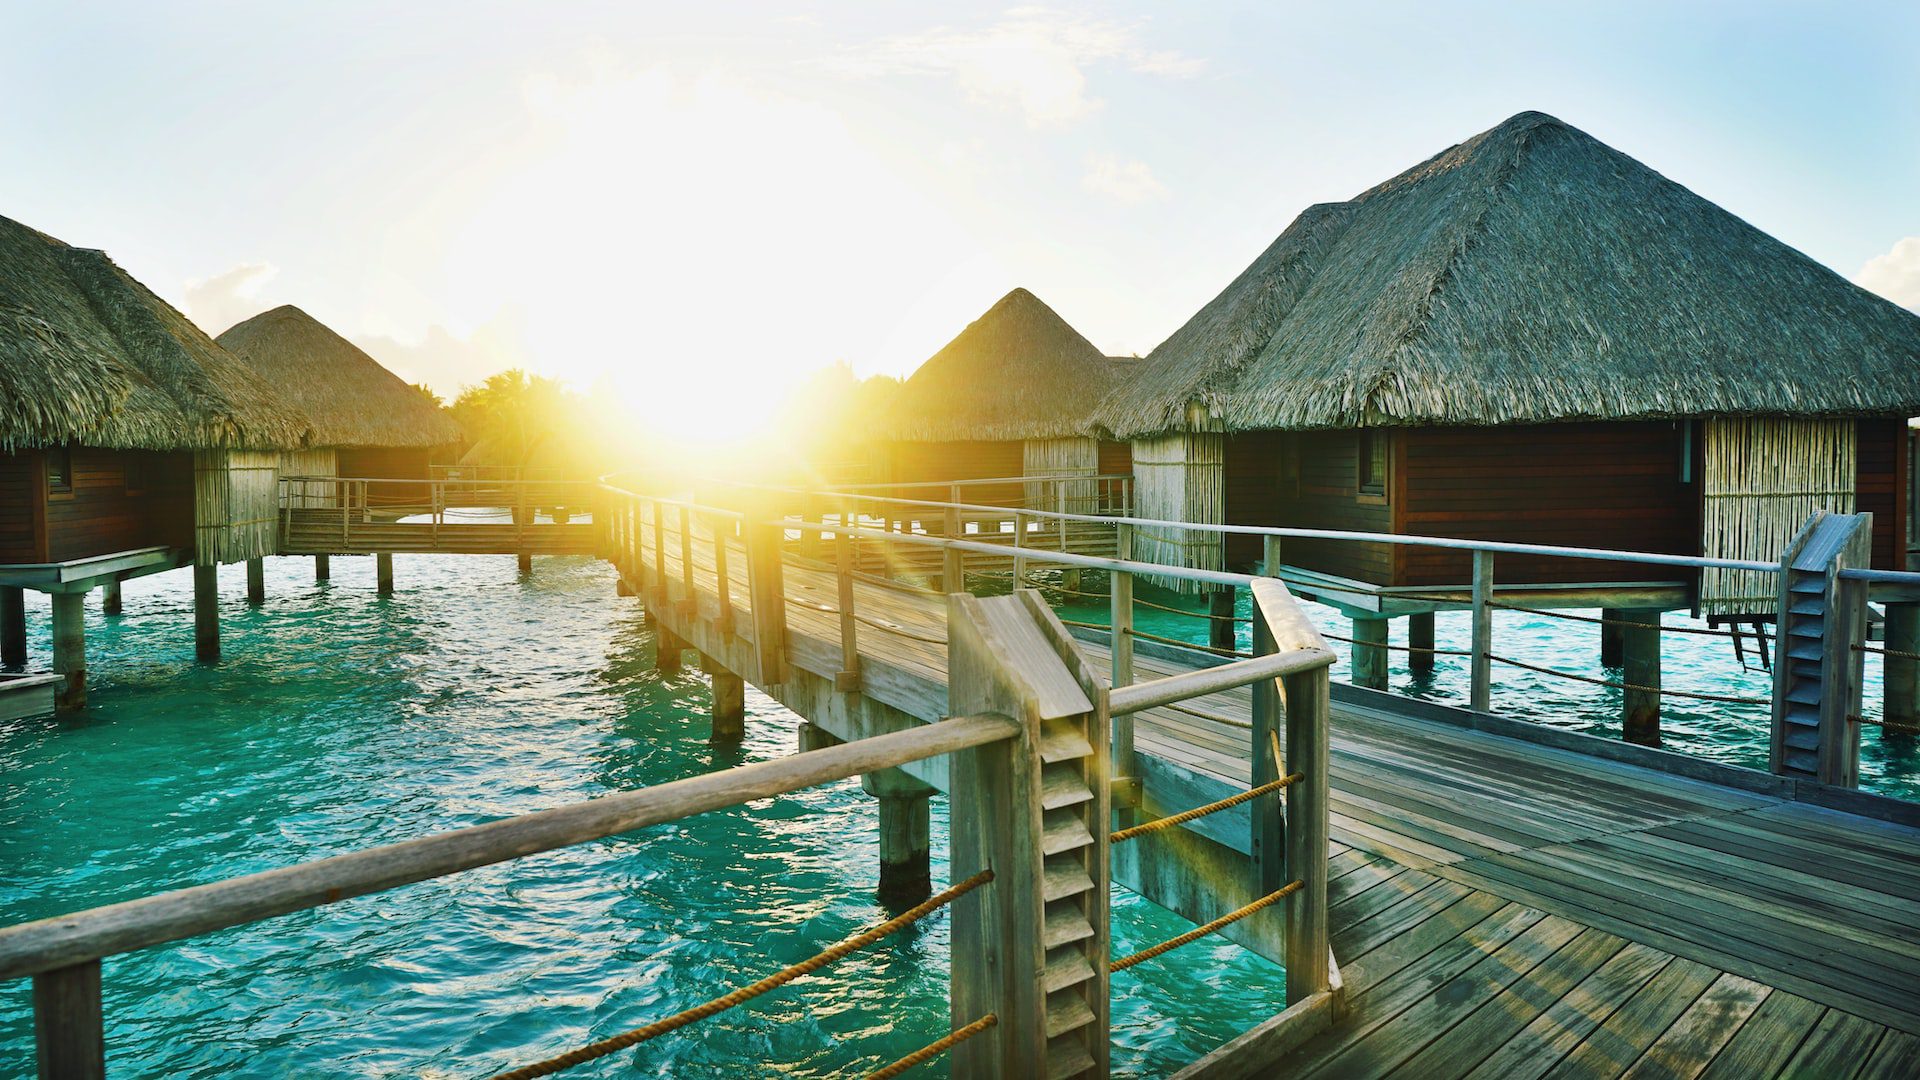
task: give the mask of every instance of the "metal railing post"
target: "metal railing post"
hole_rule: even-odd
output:
[[[1134,683],[1134,641],[1132,624],[1134,579],[1131,571],[1116,569],[1109,571],[1110,591],[1109,625],[1111,673],[1110,685],[1116,689]],[[1116,778],[1125,782],[1132,803],[1137,804],[1140,779],[1134,748],[1134,716],[1128,713],[1112,715],[1112,763]],[[1116,558],[1123,561],[1132,560],[1132,525],[1116,525]]]
[[[1477,549],[1473,554],[1472,611],[1472,633],[1470,667],[1470,708],[1484,712],[1490,710],[1491,675],[1493,565],[1493,552]]]

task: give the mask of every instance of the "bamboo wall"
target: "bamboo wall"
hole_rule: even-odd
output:
[[[1028,439],[1023,442],[1023,476],[1097,475],[1099,467],[1099,441],[1085,436],[1051,439]],[[1085,481],[1066,483],[1066,511],[1072,513],[1093,513],[1097,511],[1097,482]],[[1056,511],[1058,498],[1052,484],[1025,484],[1025,505],[1030,508]]]
[[[1213,524],[1224,524],[1224,437],[1218,432],[1183,432],[1133,440],[1132,449],[1136,517]],[[1183,529],[1138,527],[1134,534],[1134,558],[1166,565],[1216,570],[1225,568],[1222,534]],[[1217,591],[1212,586],[1183,580],[1154,578],[1154,583],[1183,592],[1196,593]]]
[[[278,482],[280,454],[272,451],[225,450],[195,452],[194,474],[196,561],[202,565],[238,562],[275,553],[278,517]]]
[[[1702,531],[1703,553],[1710,557],[1776,562],[1805,521],[1816,511],[1853,513],[1857,470],[1857,436],[1854,422],[1765,418],[1709,419],[1702,424],[1704,449]],[[1704,615],[1773,614],[1778,606],[1776,575],[1747,571],[1708,569],[1702,573],[1701,604]]]
[[[279,476],[339,476],[338,452],[331,448],[295,451],[282,451],[279,455]],[[296,507],[312,509],[338,506],[336,485],[329,483],[289,483],[287,493]]]

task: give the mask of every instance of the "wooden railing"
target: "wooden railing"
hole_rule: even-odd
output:
[[[1026,713],[1045,726],[1072,723],[1088,734],[1085,754],[1055,754],[1042,768],[1074,762],[1089,790],[1086,851],[1070,846],[1048,855],[1081,858],[1088,885],[1104,892],[1111,792],[1129,820],[1141,800],[1132,734],[1133,712],[1253,685],[1255,706],[1249,746],[1256,790],[1267,789],[1252,807],[1250,844],[1259,899],[1210,926],[1215,930],[1284,900],[1287,989],[1304,1025],[1331,1022],[1332,971],[1326,915],[1329,667],[1336,657],[1279,580],[1254,580],[1258,656],[1145,683],[1134,683],[1129,638],[1116,633],[1112,679],[1092,673],[1071,633],[1032,589],[984,599],[957,591],[945,598],[950,709]],[[680,619],[737,620],[736,592],[745,591],[753,641],[753,679],[765,687],[784,683],[792,669],[789,618],[794,605],[836,616],[840,659],[829,675],[837,692],[857,692],[863,685],[861,654],[886,655],[886,646],[863,641],[863,626],[897,638],[904,630],[861,612],[856,584],[887,581],[857,570],[859,547],[909,544],[936,547],[948,561],[1008,552],[1009,542],[897,531],[861,515],[861,496],[845,494],[821,516],[769,516],[768,506],[792,505],[780,492],[764,491],[726,507],[608,485],[605,552],[654,608]],[[1105,899],[1087,939],[1100,943],[1085,980],[1063,983],[1064,974],[1012,972],[1012,986],[1055,985],[1039,1002],[997,1002],[1002,1029],[955,1059],[968,1074],[1026,1075],[1037,1053],[1069,1053],[1006,1020],[1050,1008],[1053,1028],[1061,1029],[1061,992],[1088,993],[1069,1033],[1098,1025],[1099,1036],[1079,1049],[1105,1075],[1106,965],[1139,960],[1105,961]],[[954,876],[1033,854],[1006,850],[990,858],[976,851],[960,808],[981,797],[992,806],[1019,807],[1028,788],[1019,771],[1002,764],[988,776],[954,777]],[[955,912],[955,1021],[979,1013],[990,994],[962,977],[972,949]],[[1025,559],[1107,569],[1119,582],[1161,566],[1024,546]],[[833,609],[789,591],[784,580],[788,565],[830,571],[836,583]],[[1038,936],[1059,913],[1042,903],[1027,923]],[[741,589],[728,549],[738,543],[747,581]],[[1047,864],[1040,878],[1059,881],[1066,871]],[[982,1063],[997,1045],[1005,1057]],[[1019,615],[991,617],[996,607]],[[1024,621],[1031,633],[1008,630]]]
[[[1389,645],[1384,614],[1356,622],[1352,645],[1355,670],[1373,673],[1363,685],[1383,686],[1387,651],[1400,649],[1432,666],[1432,657],[1457,654],[1467,665],[1468,708],[1491,712],[1498,672],[1518,670],[1620,690],[1623,737],[1658,745],[1661,701],[1673,698],[1747,707],[1772,718],[1775,772],[1847,786],[1855,783],[1861,726],[1912,728],[1920,708],[1913,686],[1920,667],[1920,574],[1861,568],[1871,515],[1815,515],[1854,540],[1817,545],[1818,575],[1837,604],[1858,593],[1860,612],[1868,599],[1886,602],[1891,637],[1884,649],[1868,646],[1865,618],[1820,622],[1827,676],[1808,679],[1804,641],[1796,658],[1789,628],[1806,623],[1805,599],[1785,596],[1763,620],[1780,629],[1787,660],[1774,665],[1771,697],[1662,685],[1658,642],[1663,633],[1708,634],[1737,642],[1741,630],[1661,626],[1661,609],[1642,597],[1665,593],[1686,597],[1685,583],[1627,585],[1596,595],[1591,590],[1500,584],[1495,565],[1506,556],[1606,562],[1684,574],[1712,567],[1781,576],[1788,563],[1810,558],[1796,547],[1774,562],[1384,533],[1160,521],[1117,514],[1088,514],[904,497],[866,490],[826,491],[722,485],[715,489],[783,511],[784,535],[796,555],[819,562],[833,537],[844,532],[853,547],[846,557],[860,577],[955,591],[986,575],[1027,585],[1034,565],[1065,571],[1108,570],[1116,672],[1128,664],[1133,641],[1152,637],[1133,628],[1134,579],[1176,579],[1234,589],[1271,575],[1303,589],[1326,591],[1325,578],[1283,565],[1282,544],[1289,539],[1395,545],[1464,552],[1470,558],[1471,582],[1420,591],[1425,609],[1470,611],[1472,632],[1466,649],[1436,648],[1432,642]],[[1619,607],[1602,631],[1623,638],[1624,667],[1618,679],[1572,673],[1501,650],[1495,636],[1495,612],[1512,609],[1556,618],[1579,618],[1554,609]],[[1133,559],[1132,535],[1142,527],[1257,537],[1264,544],[1266,576],[1161,565]],[[1881,654],[1888,677],[1882,718],[1865,716],[1859,698],[1867,654]],[[1817,693],[1828,728],[1816,736],[1796,731],[1786,716]],[[1195,645],[1216,655],[1238,655],[1234,649]]]
[[[106,1072],[100,962],[108,957],[343,901],[347,899],[644,828],[945,754],[961,772],[972,758],[988,754],[988,765],[971,770],[985,777],[1014,757],[1034,754],[1037,741],[1023,716],[983,715],[951,719],[917,728],[352,853],[0,929],[0,981],[31,977],[39,1073],[42,1077],[95,1078]],[[999,955],[1030,940],[1031,926],[1007,922],[1016,913],[1003,905],[974,903],[969,949]],[[1018,817],[986,816],[970,827],[999,847],[1032,846],[1036,838],[999,835],[1031,824]],[[988,893],[1022,888],[1019,864],[998,861]],[[1012,1030],[1019,1020],[1010,1013],[999,1018],[1003,1030]],[[969,962],[956,942],[957,969]],[[1038,895],[1038,885],[1028,881],[1023,887]]]

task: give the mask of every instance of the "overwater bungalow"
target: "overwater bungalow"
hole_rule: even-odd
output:
[[[925,362],[905,382],[885,420],[877,470],[887,482],[956,481],[1019,476],[1124,474],[1131,469],[1126,443],[1099,439],[1088,425],[1090,407],[1132,368],[1134,360],[1108,357],[1027,289],[1015,288]],[[1002,500],[1021,495],[1011,484],[1002,490],[973,489],[969,501]]]
[[[1152,518],[1401,533],[1775,561],[1814,510],[1873,513],[1873,565],[1904,567],[1908,482],[1904,419],[1920,410],[1920,320],[1646,166],[1553,117],[1528,111],[1445,151],[1348,201],[1311,206],[1255,261],[1146,359],[1097,411],[1103,428],[1132,442],[1139,515]],[[1421,596],[1459,595],[1474,576],[1466,551],[1301,539],[1284,544],[1286,573],[1376,624],[1383,613],[1418,611]],[[1679,603],[1595,588],[1593,607],[1695,607],[1711,617],[1763,616],[1775,608],[1774,582],[1740,571],[1709,571]],[[1263,555],[1253,538],[1142,530],[1139,557],[1193,567],[1249,566]],[[1534,556],[1501,557],[1495,575],[1502,586],[1619,582],[1618,565]]]
[[[296,306],[283,305],[233,325],[215,340],[243,360],[289,405],[311,422],[313,446],[281,455],[282,476],[345,477],[374,480],[420,480],[422,485],[372,485],[366,495],[373,506],[424,503],[434,455],[450,455],[463,436],[459,426],[447,412],[359,348]]]
[[[109,611],[117,608],[120,581],[189,564],[196,566],[198,643],[203,658],[218,655],[214,570],[219,564],[258,559],[274,550],[278,455],[308,446],[309,423],[279,402],[266,382],[98,250],[75,248],[10,219],[0,218],[0,638],[6,667],[23,667],[26,655],[22,589],[35,589],[53,595],[54,668],[65,677],[58,696],[62,707],[78,707],[86,696],[81,604],[88,589],[105,587]]]

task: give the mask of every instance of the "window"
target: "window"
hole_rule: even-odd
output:
[[[1388,466],[1389,437],[1387,433],[1363,429],[1359,436],[1357,490],[1361,496],[1385,497]]]
[[[48,448],[45,452],[45,469],[48,491],[52,493],[70,493],[73,489],[72,463],[70,446]]]

